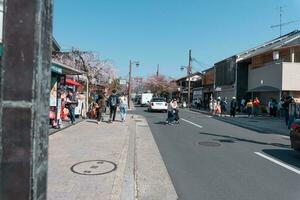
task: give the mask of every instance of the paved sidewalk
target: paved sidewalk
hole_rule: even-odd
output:
[[[267,117],[268,116],[261,116],[249,118],[248,117],[247,115],[239,115],[239,114],[234,118],[228,116],[224,117],[222,117],[214,116],[214,118],[228,123],[242,127],[248,129],[261,133],[268,134],[272,134],[289,135],[289,131],[285,125],[284,119]],[[198,112],[205,114],[211,115],[211,113],[207,111],[192,109],[191,110],[191,111]]]
[[[130,114],[125,123],[117,122],[110,124],[104,122],[99,125],[93,120],[87,120],[56,133],[50,136],[49,141],[48,200],[116,200],[151,199],[156,200],[157,195],[166,200],[178,199],[170,178],[149,128],[145,130],[139,128],[142,120],[145,127],[147,124],[140,115],[138,118]],[[141,180],[140,177],[146,177]],[[139,193],[138,191],[144,191]]]

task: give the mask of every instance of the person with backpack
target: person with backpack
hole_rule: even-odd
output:
[[[110,95],[108,100],[110,111],[110,115],[109,122],[112,123],[110,122],[115,121],[116,111],[119,104],[119,98],[117,94],[116,95],[116,90],[113,90],[111,95]]]

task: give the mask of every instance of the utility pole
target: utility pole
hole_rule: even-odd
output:
[[[189,64],[187,69],[188,81],[188,106],[190,109],[191,105],[191,83],[192,67],[192,51],[190,48],[189,53]]]
[[[0,67],[0,200],[43,200],[47,199],[48,145],[49,120],[48,115],[49,109],[51,52],[52,40],[52,0],[4,0],[5,11],[4,14],[3,55]]]
[[[158,63],[157,67],[157,71],[156,75],[158,78],[159,74],[159,69],[160,65]]]
[[[128,89],[128,100],[127,98],[128,102],[128,109],[132,108],[131,107],[130,103],[131,99],[130,101],[131,95],[131,83],[132,69],[132,62],[130,59],[129,68],[129,74]]]
[[[138,61],[134,61],[130,60],[129,65],[129,74],[128,89],[128,107],[130,110],[131,106],[130,104],[131,100],[131,87],[132,71],[132,64],[136,64],[136,68],[137,67],[139,66],[139,62]]]

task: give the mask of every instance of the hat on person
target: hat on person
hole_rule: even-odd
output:
[[[232,97],[232,99],[236,99],[236,97]]]

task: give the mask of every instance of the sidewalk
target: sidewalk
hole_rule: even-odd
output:
[[[237,114],[238,115],[234,118],[228,116],[224,117],[222,117],[214,116],[215,119],[222,121],[248,129],[261,133],[268,134],[272,134],[289,135],[289,131],[285,125],[285,123],[283,119],[277,118],[273,118],[265,116],[261,116],[250,118],[248,118],[248,116],[244,114],[241,115]],[[191,111],[198,112],[209,115],[213,115],[210,112],[201,110],[191,109]]]
[[[126,123],[114,122],[113,124],[103,123],[99,125],[93,120],[87,120],[56,133],[49,137],[49,159],[48,182],[48,200],[114,200],[153,199],[176,200],[177,196],[167,171],[152,135],[146,121],[143,117],[130,115],[127,119]]]

